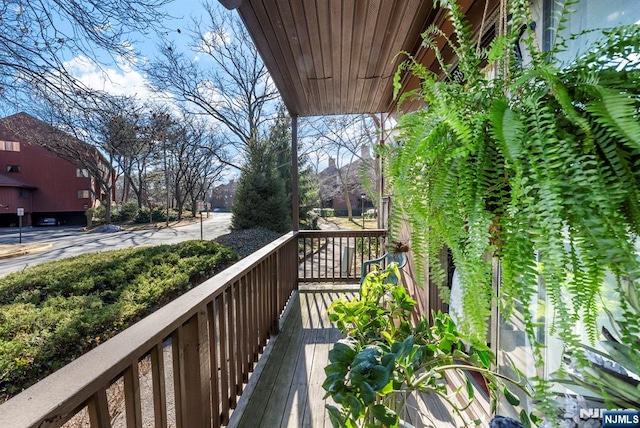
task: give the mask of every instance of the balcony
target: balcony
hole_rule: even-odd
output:
[[[327,319],[326,308],[336,297],[357,294],[362,262],[380,255],[384,230],[356,231],[303,231],[289,233],[207,281],[0,406],[0,426],[5,427],[153,427],[287,426],[294,427],[331,426],[324,408],[322,385],[328,350],[341,335]],[[418,397],[411,403],[411,413],[429,419],[436,427],[456,426],[443,404],[428,397]],[[469,409],[477,415],[485,413],[480,402],[480,407]]]

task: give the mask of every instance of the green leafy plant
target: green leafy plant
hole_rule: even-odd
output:
[[[410,57],[401,65],[394,83],[399,91],[405,71],[420,79],[419,89],[401,95],[401,104],[408,99],[419,99],[426,108],[399,116],[397,144],[386,144],[384,151],[395,207],[390,229],[398,230],[402,221],[410,222],[414,253],[428,260],[431,274],[437,279],[445,278],[437,256],[444,246],[449,248],[461,278],[464,314],[459,329],[476,344],[484,342],[494,293],[491,284],[492,255],[501,261],[502,277],[498,307],[507,319],[516,307],[523,307],[524,327],[531,342],[537,344],[538,318],[527,307],[542,286],[553,310],[551,331],[560,334],[568,353],[581,347],[573,328],[577,320],[585,320],[590,337],[595,340],[598,298],[607,268],[618,278],[617,287],[621,293],[625,283],[637,290],[640,270],[634,244],[640,230],[640,66],[640,26],[634,25],[605,31],[601,40],[583,55],[562,69],[553,56],[563,46],[560,38],[551,52],[539,52],[531,24],[529,1],[515,0],[508,1],[509,29],[499,34],[488,50],[479,49],[456,2],[443,0],[436,2],[446,10],[455,33],[450,37],[435,26],[424,33],[424,46],[434,52],[439,64],[435,72]],[[622,322],[620,340],[637,353],[640,326],[628,317]],[[514,56],[513,47],[523,29],[522,41],[532,58],[526,64]],[[445,62],[440,47],[444,38],[457,57],[456,67]],[[562,25],[573,1],[567,1],[557,17]],[[533,348],[536,366],[544,364],[539,344]],[[539,378],[538,399],[546,396],[545,382]],[[497,73],[490,79],[486,73],[487,64],[493,64]]]
[[[374,270],[366,277],[361,290],[361,297],[350,301],[345,299],[335,301],[328,310],[330,319],[346,336],[337,342],[329,353],[330,364],[325,368],[326,379],[322,386],[337,405],[326,405],[334,427],[381,426],[398,427],[405,399],[414,392],[439,394],[462,421],[474,424],[478,421],[467,421],[463,412],[473,400],[475,392],[471,380],[467,377],[466,388],[457,389],[452,395],[445,381],[445,372],[456,370],[477,372],[483,377],[496,404],[497,391],[501,389],[510,402],[517,404],[518,398],[504,387],[504,381],[511,382],[526,391],[525,386],[495,373],[490,369],[495,357],[486,346],[469,351],[448,314],[432,313],[432,322],[422,316],[414,324],[415,302],[403,286],[387,281],[391,277],[399,277],[397,265],[393,262],[384,271]],[[463,395],[467,404],[460,405],[455,395]],[[522,414],[523,419],[529,420],[527,414]]]

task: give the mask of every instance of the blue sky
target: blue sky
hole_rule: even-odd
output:
[[[156,56],[159,39],[143,35],[137,35],[132,49],[140,52],[133,64],[123,61],[118,61],[105,66],[100,66],[89,58],[77,56],[68,61],[67,65],[73,76],[91,88],[103,90],[118,95],[134,95],[143,100],[153,99],[152,93],[147,86],[147,80],[141,67],[148,61],[153,60]],[[188,29],[191,24],[192,16],[199,16],[202,12],[202,0],[175,0],[166,7],[166,11],[175,18],[163,23],[168,27],[167,36],[177,44],[180,49],[186,50],[190,39]],[[104,61],[108,58],[104,56],[98,59]],[[222,8],[216,0],[211,1]]]

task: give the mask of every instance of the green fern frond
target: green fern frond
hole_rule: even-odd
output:
[[[585,109],[594,116],[595,122],[607,129],[612,134],[619,138],[621,142],[628,145],[635,150],[640,149],[640,123],[638,120],[638,104],[637,94],[621,93],[618,91],[601,87],[593,84],[592,88],[594,92],[599,99],[595,99],[586,105]]]
[[[498,141],[502,151],[510,165],[516,165],[522,155],[521,138],[523,131],[523,124],[518,117],[509,107],[507,100],[503,98],[497,98],[492,105],[490,113],[490,119],[492,126],[490,131],[493,137]]]

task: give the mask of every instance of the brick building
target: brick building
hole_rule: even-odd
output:
[[[82,145],[84,152],[89,156],[96,157],[103,161],[105,170],[109,171],[109,166],[96,149],[76,139],[25,113],[19,113],[0,120],[0,228],[18,224],[17,209],[24,208],[23,226],[35,225],[44,218],[55,218],[58,224],[73,224],[82,225],[86,224],[85,210],[98,204],[106,197],[83,162],[73,162],[62,157],[46,147],[48,138],[55,138],[58,145],[62,140],[67,144]]]

